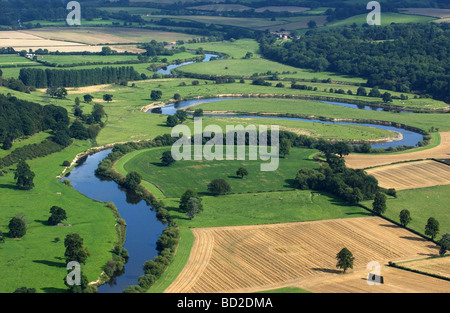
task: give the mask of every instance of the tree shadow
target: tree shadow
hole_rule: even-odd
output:
[[[296,188],[296,180],[294,179],[285,179],[285,183],[288,185],[284,185],[284,187],[295,188]]]
[[[43,287],[45,288],[40,288],[46,293],[67,293],[68,291],[67,289],[51,287]]]
[[[46,260],[34,260],[31,262],[42,264],[49,266],[52,266],[61,268],[65,268],[66,266],[67,265],[63,262],[58,262]]]
[[[421,237],[406,236],[402,236],[399,238],[415,241],[421,241],[419,242],[429,241]]]
[[[50,225],[48,222],[48,220],[34,220],[35,222],[40,223],[45,226],[52,226],[54,225]]]
[[[400,228],[400,226],[393,224],[380,224],[380,226],[391,228]]]
[[[349,215],[360,215],[369,216],[373,216],[373,214],[369,212],[348,212],[344,214]]]
[[[18,190],[18,189],[16,185],[8,184],[0,184],[0,189],[3,188],[5,189]]]
[[[235,175],[229,175],[228,178],[233,179],[243,179],[239,176]]]
[[[165,165],[161,162],[150,162],[150,164],[155,166],[164,168],[166,167],[170,167]]]

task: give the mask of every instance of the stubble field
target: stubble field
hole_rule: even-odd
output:
[[[370,175],[374,176],[378,181],[380,186],[386,188],[394,188],[397,190],[401,190],[419,188],[441,185],[450,184],[450,166],[433,160],[423,160],[423,161],[403,163],[379,167],[365,171]]]
[[[344,277],[341,270],[336,269],[336,254],[345,246],[355,255],[354,272],[365,270],[368,262],[375,261],[382,265],[388,262],[422,258],[435,255],[439,252],[434,244],[378,217],[357,218],[295,223],[231,227],[202,228],[192,229],[195,239],[188,262],[179,276],[166,291],[170,293],[233,292],[251,292],[291,286],[303,287],[308,285],[308,282],[320,277],[323,283],[328,281],[327,277],[332,279]],[[450,283],[433,281],[434,285],[450,291]],[[367,286],[367,281],[360,279],[357,283],[363,288]],[[339,292],[340,288],[340,283],[334,284],[333,289]],[[429,279],[425,277],[420,285],[427,284]],[[415,278],[421,280],[421,275]],[[399,280],[397,284],[403,285]]]

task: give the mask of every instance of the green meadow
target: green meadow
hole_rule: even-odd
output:
[[[115,227],[115,218],[112,211],[105,204],[94,201],[84,196],[72,188],[60,182],[56,177],[63,169],[61,163],[65,160],[71,160],[76,154],[89,149],[91,145],[84,142],[76,141],[69,147],[60,152],[45,157],[32,160],[27,162],[36,175],[34,181],[35,187],[29,191],[16,190],[14,176],[15,165],[10,167],[7,174],[0,177],[0,200],[2,204],[2,213],[0,217],[0,229],[6,236],[6,240],[0,247],[0,291],[9,293],[22,286],[35,288],[39,292],[65,292],[68,288],[63,284],[67,273],[64,255],[65,250],[64,239],[67,234],[78,233],[84,240],[84,245],[91,254],[81,271],[87,275],[89,282],[97,280],[106,263],[112,256],[111,250],[118,239]],[[28,222],[28,228],[25,236],[19,239],[14,239],[7,236],[9,231],[8,224],[10,219],[18,214],[23,214]],[[50,215],[49,211],[52,206],[61,206],[67,213],[66,226],[47,226],[47,220]]]
[[[311,101],[283,99],[238,99],[211,103],[202,104],[196,108],[201,108],[205,111],[253,112],[288,114],[307,114],[318,117],[320,116],[325,117],[340,119],[380,120],[385,121],[402,123],[406,125],[417,127],[427,131],[433,126],[438,127],[440,131],[446,131],[450,130],[450,126],[448,122],[448,117],[446,114],[432,113],[415,114],[409,113],[399,113],[380,111],[376,111],[348,108],[326,103]]]
[[[437,186],[425,188],[406,190],[397,191],[397,197],[388,197],[387,204],[387,209],[384,215],[388,218],[400,223],[399,215],[401,210],[406,209],[410,211],[412,221],[407,227],[424,235],[425,231],[425,226],[429,217],[433,217],[439,222],[440,230],[435,240],[439,240],[443,234],[450,233],[450,214],[448,210],[450,201],[450,185],[443,185],[441,186]],[[369,208],[372,208],[372,203],[367,201],[366,202],[362,202],[362,204]]]
[[[232,193],[262,192],[267,191],[290,190],[294,189],[289,178],[294,178],[300,167],[311,168],[316,168],[317,164],[312,160],[312,156],[318,152],[317,150],[291,148],[291,154],[284,158],[280,158],[279,166],[276,171],[261,172],[260,165],[264,163],[268,164],[271,160],[249,160],[247,150],[245,160],[215,160],[211,161],[205,160],[194,160],[194,152],[192,148],[192,160],[180,160],[168,167],[161,164],[160,157],[164,151],[170,151],[170,147],[154,148],[133,153],[121,160],[119,166],[127,172],[138,171],[142,175],[144,180],[154,185],[167,197],[180,197],[185,190],[190,188],[203,195],[209,195],[207,184],[215,178],[223,178],[228,181],[232,188]],[[248,169],[249,175],[243,179],[236,175],[236,170],[242,166]],[[258,158],[259,153],[256,149]]]

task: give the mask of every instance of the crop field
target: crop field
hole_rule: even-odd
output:
[[[43,55],[38,57],[38,60],[56,64],[61,65],[65,65],[77,63],[89,63],[102,62],[106,64],[108,63],[121,62],[133,61],[138,62],[137,56],[133,55],[109,55],[105,56],[95,55]]]
[[[178,40],[186,40],[191,39],[196,36],[180,33],[148,30],[137,28],[100,27],[82,27],[78,28],[56,27],[50,27],[24,31],[28,34],[52,40],[67,41],[77,42],[90,45],[113,44],[119,44],[145,42],[150,42],[152,39],[160,42],[175,42]]]
[[[374,176],[378,181],[380,186],[386,188],[394,188],[397,190],[420,188],[441,185],[450,184],[450,166],[442,163],[430,160],[426,160],[422,161],[402,163],[378,167],[372,169],[366,170],[367,174]]]
[[[62,52],[71,51],[86,51],[97,52],[101,51],[101,47],[95,47],[75,42],[71,42],[62,40],[58,40],[48,39],[30,33],[30,34],[25,33],[16,31],[0,31],[0,47],[11,47],[18,51],[23,50],[43,48],[41,49],[47,49],[50,51],[54,51],[58,50]]]
[[[369,262],[376,261],[383,264],[389,261],[400,261],[436,255],[438,249],[430,242],[384,220],[377,217],[354,218],[297,223],[231,227],[199,228],[192,229],[195,239],[188,262],[181,273],[165,292],[251,292],[290,286],[302,287],[309,280],[320,276],[324,281],[329,277],[342,277],[341,271],[336,269],[335,254],[345,247],[352,251],[355,258],[354,271],[364,269]],[[441,287],[450,288],[449,282],[442,282]],[[360,279],[360,285],[367,285],[366,281]],[[339,292],[339,284],[334,286]]]
[[[373,155],[351,154],[345,157],[346,165],[352,168],[363,168],[374,167],[393,163],[409,161],[426,159],[430,158],[441,159],[445,159],[449,158],[450,152],[450,131],[440,133],[441,140],[439,146],[425,150],[412,152],[408,153],[385,155]]]
[[[441,18],[446,18],[450,17],[450,9],[446,9],[428,8],[407,8],[403,9],[399,9],[400,12],[408,14],[417,15],[427,16]]]
[[[338,275],[323,277],[319,277],[315,279],[309,279],[298,284],[304,288],[315,293],[378,293],[382,294],[405,293],[449,293],[449,282],[444,280],[404,270],[385,266],[381,266],[381,274],[384,278],[385,283],[378,285],[369,285],[366,281],[370,270],[364,270],[344,275]]]
[[[416,270],[427,273],[437,275],[448,278],[450,278],[450,257],[442,257],[440,258],[434,258],[422,260],[413,261],[405,262],[401,262],[398,264],[409,269]]]

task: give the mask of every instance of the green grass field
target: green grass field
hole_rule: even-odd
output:
[[[35,65],[36,63],[31,60],[27,58],[16,55],[0,55],[0,68],[4,66],[17,65]]]
[[[6,156],[18,148],[22,147],[26,145],[37,144],[41,142],[51,135],[47,132],[40,132],[38,133],[33,135],[27,138],[23,138],[15,140],[11,149],[7,150],[0,149],[0,158],[2,158]]]
[[[389,25],[392,23],[424,23],[429,22],[435,20],[435,18],[415,15],[402,14],[398,13],[386,12],[381,12],[381,26]],[[361,14],[363,15],[358,15],[342,20],[330,23],[325,26],[325,28],[331,28],[343,26],[351,26],[354,22],[359,26],[363,25],[363,24],[367,23],[367,14]]]
[[[293,190],[289,178],[293,179],[300,167],[316,168],[317,164],[311,158],[318,151],[307,149],[293,148],[290,155],[285,159],[280,159],[278,170],[271,172],[261,172],[260,163],[266,163],[270,161],[249,160],[247,155],[245,160],[215,160],[211,161],[181,160],[168,167],[160,165],[160,157],[164,151],[170,151],[170,146],[145,150],[133,154],[122,161],[120,166],[127,172],[136,171],[142,174],[144,180],[158,187],[166,197],[180,197],[185,190],[190,188],[203,195],[208,195],[207,184],[215,178],[223,178],[228,181],[232,188],[232,193],[241,193],[286,190]],[[236,176],[236,171],[241,165],[249,170],[249,174],[244,180]]]
[[[49,156],[28,161],[32,171],[36,174],[34,181],[35,187],[29,191],[15,190],[14,174],[12,170],[4,176],[0,176],[0,200],[2,204],[0,219],[0,230],[6,235],[9,231],[8,224],[10,219],[18,213],[23,213],[28,221],[28,227],[26,235],[18,240],[7,237],[5,243],[0,244],[0,291],[9,293],[22,286],[34,288],[39,292],[63,292],[67,289],[63,281],[67,273],[64,255],[64,237],[70,233],[78,233],[84,240],[84,246],[88,248],[91,255],[82,269],[90,281],[96,281],[107,261],[112,257],[111,250],[118,238],[115,228],[115,219],[112,212],[105,204],[94,201],[82,195],[74,189],[63,184],[56,177],[63,169],[61,163],[65,160],[70,160],[78,153],[84,151],[90,147],[86,142],[76,142],[69,147],[62,151]],[[49,226],[45,223],[50,215],[49,210],[54,205],[62,207],[67,213],[68,218],[65,222],[72,226]],[[59,242],[55,242],[55,238],[60,238]],[[15,170],[15,165],[10,167]]]
[[[109,55],[105,56],[101,55],[44,55],[38,57],[38,60],[56,64],[61,65],[87,63],[102,62],[105,64],[117,62],[135,61],[138,62],[137,56],[133,55]]]
[[[197,107],[207,111],[253,112],[306,114],[341,119],[362,119],[379,120],[397,122],[427,130],[432,126],[438,127],[440,131],[448,131],[450,128],[448,121],[448,116],[445,114],[432,113],[422,114],[419,113],[415,114],[410,113],[406,114],[402,114],[389,112],[365,110],[342,107],[336,105],[318,102],[299,100],[277,99],[240,99],[236,100],[232,100],[203,104]]]
[[[439,235],[434,239],[439,240],[443,234],[450,233],[450,214],[448,211],[450,200],[450,185],[445,185],[441,186],[438,186],[426,188],[407,190],[397,191],[397,198],[389,197],[387,204],[387,209],[384,215],[389,218],[399,223],[399,215],[401,210],[406,209],[410,211],[412,220],[408,227],[422,234],[425,232],[425,226],[429,217],[433,217],[438,220],[440,227]],[[372,203],[369,201],[361,203],[369,208],[372,208]]]

